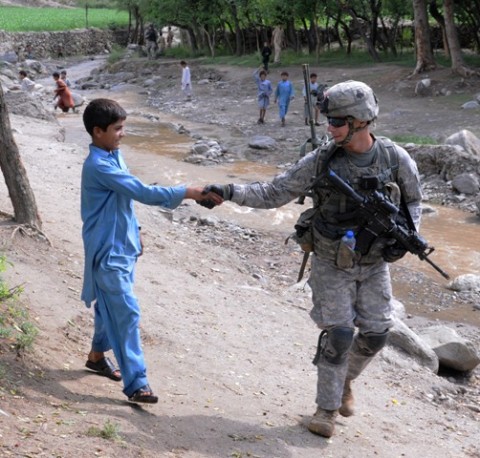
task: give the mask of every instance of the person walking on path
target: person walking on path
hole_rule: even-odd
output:
[[[115,381],[123,381],[123,391],[129,401],[137,403],[156,403],[159,399],[154,394],[148,382],[139,329],[140,309],[133,291],[135,265],[143,250],[139,225],[133,207],[133,201],[174,209],[185,199],[203,200],[210,197],[218,204],[222,202],[221,198],[213,193],[202,193],[202,188],[183,186],[167,187],[146,185],[129,172],[119,148],[124,132],[126,112],[117,102],[109,99],[95,99],[84,109],[83,120],[85,127],[92,140],[87,157],[83,165],[81,181],[81,215],[83,224],[82,233],[85,255],[84,277],[81,298],[89,308],[94,302],[94,333],[91,347],[86,364],[86,368]],[[116,369],[112,362],[104,353],[112,349],[120,369]]]
[[[306,155],[288,170],[278,175],[271,182],[244,184],[210,185],[204,188],[205,193],[216,192],[225,200],[253,208],[277,208],[301,196],[312,194],[313,204],[308,216],[298,220],[303,223],[295,235],[299,243],[308,243],[313,252],[309,285],[312,291],[313,307],[309,315],[321,331],[314,363],[317,367],[317,408],[308,425],[310,432],[326,437],[333,436],[337,414],[348,417],[354,414],[354,402],[352,383],[364,370],[386,343],[392,322],[392,289],[388,263],[398,260],[406,253],[406,249],[386,232],[370,233],[371,216],[359,211],[360,204],[351,196],[339,191],[329,178],[332,174],[349,183],[356,193],[366,196],[381,198],[390,205],[401,208],[404,217],[410,216],[412,224],[418,229],[421,216],[421,186],[416,164],[405,150],[388,139],[374,136],[370,131],[379,111],[377,99],[372,89],[360,81],[348,81],[334,85],[325,92],[320,111],[327,117],[331,141]],[[202,205],[212,209],[214,202],[202,201]],[[347,233],[349,242],[357,241],[357,246],[344,240]]]
[[[290,101],[294,99],[295,95],[293,84],[288,80],[289,74],[284,70],[281,74],[281,80],[278,84],[275,91],[275,97],[274,102],[278,105],[279,111],[279,115],[281,122],[282,127],[285,127],[285,118],[289,107]]]
[[[272,43],[274,50],[274,63],[276,64],[280,64],[280,57],[283,44],[284,34],[283,28],[280,26],[276,26],[273,31],[272,34]]]
[[[181,86],[183,94],[184,94],[185,100],[189,101],[192,97],[191,76],[190,69],[188,66],[186,61],[182,60],[180,63],[182,70]]]
[[[264,42],[264,45],[261,51],[263,68],[268,74],[268,70],[270,58],[272,51],[269,45],[268,46],[268,42]]]
[[[317,104],[317,98],[320,87],[317,81],[317,73],[310,73],[310,94],[311,106],[314,111],[314,118],[315,126],[320,126],[319,120],[320,110]],[[305,125],[309,125],[309,121],[310,115],[308,106],[307,101],[307,90],[304,83],[304,86],[302,92],[305,102],[304,109]]]
[[[265,114],[266,116],[266,111],[270,103],[270,97],[273,91],[271,83],[267,78],[267,73],[265,70],[255,69],[254,78],[257,85],[258,91],[257,97],[258,101],[258,106],[260,111],[259,115],[258,124],[264,124]]]

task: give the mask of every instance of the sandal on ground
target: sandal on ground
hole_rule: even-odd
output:
[[[96,362],[91,361],[87,359],[85,366],[98,374],[106,377],[114,381],[121,381],[122,379],[121,375],[116,374],[119,370],[115,368],[115,367],[111,361],[108,357],[104,357]]]
[[[145,385],[133,393],[133,395],[127,398],[130,402],[141,403],[146,403],[153,404],[158,402],[158,396],[154,395],[152,390],[149,385]]]

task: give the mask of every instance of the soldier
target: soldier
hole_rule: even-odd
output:
[[[367,223],[356,211],[358,204],[331,184],[325,172],[332,171],[349,183],[357,192],[367,196],[376,192],[382,194],[398,206],[401,194],[403,206],[417,228],[421,215],[421,189],[416,164],[404,149],[384,138],[377,138],[369,131],[379,112],[376,96],[371,88],[362,82],[348,81],[335,85],[326,91],[320,110],[327,118],[332,141],[308,154],[288,170],[266,183],[215,185],[206,186],[205,192],[213,191],[239,205],[257,208],[274,208],[282,206],[309,191],[312,195],[314,204],[306,231],[311,237],[313,251],[311,273],[308,281],[312,291],[313,307],[309,315],[321,330],[315,361],[318,372],[316,403],[318,407],[308,426],[311,432],[326,437],[333,436],[337,413],[345,417],[352,416],[354,403],[351,384],[386,343],[388,332],[392,324],[392,291],[388,263],[400,259],[407,251],[396,242],[386,236],[373,238],[363,254],[345,246],[341,238],[351,230],[357,237]]]

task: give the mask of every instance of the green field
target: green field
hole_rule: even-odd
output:
[[[56,31],[67,30],[86,27],[86,18],[85,9],[81,8],[54,8],[10,7],[4,6],[0,6],[0,29],[9,32],[50,31]],[[128,23],[128,13],[125,11],[119,11],[111,9],[88,9],[88,27],[106,28],[113,25],[118,26],[126,26]]]

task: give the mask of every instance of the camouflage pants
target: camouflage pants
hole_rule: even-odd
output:
[[[388,265],[382,261],[374,264],[364,265],[357,265],[350,269],[340,269],[336,267],[333,261],[322,259],[319,255],[314,255],[312,261],[312,268],[309,283],[312,290],[313,306],[310,315],[319,328],[327,329],[338,326],[352,328],[357,327],[362,334],[375,333],[382,333],[391,326],[391,300],[392,294],[390,277]],[[322,355],[317,363],[318,370],[317,393],[316,403],[322,408],[328,410],[335,410],[340,407],[344,383],[347,378],[355,379],[372,359],[354,352],[357,345],[353,344],[346,360],[339,364],[333,364],[327,361]]]

